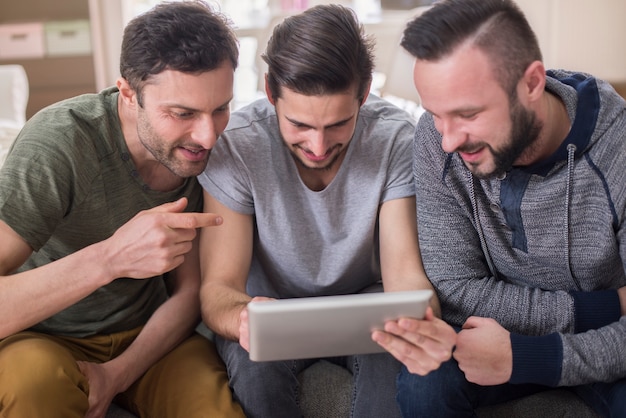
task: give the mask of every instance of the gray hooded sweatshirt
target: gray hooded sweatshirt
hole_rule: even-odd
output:
[[[535,165],[514,168],[499,178],[480,180],[472,175],[456,153],[446,154],[441,148],[441,137],[435,128],[432,116],[427,113],[419,120],[414,143],[414,166],[421,251],[426,271],[441,300],[444,320],[459,327],[471,315],[493,318],[510,332],[513,352],[513,370],[510,383],[536,383],[551,386],[565,386],[612,381],[626,377],[626,316],[622,317],[616,289],[626,285],[626,126],[626,102],[606,83],[584,74],[550,70],[547,75],[547,90],[560,97],[565,104],[572,124],[570,133],[553,155]]]

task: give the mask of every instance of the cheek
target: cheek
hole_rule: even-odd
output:
[[[326,134],[325,139],[327,146],[333,146],[341,144],[344,147],[348,145],[352,138],[353,131],[346,131],[344,132],[331,132]]]
[[[280,126],[280,134],[284,142],[288,144],[295,144],[304,140],[306,136],[301,130],[296,127],[294,127],[291,123],[287,123],[281,122],[279,126]]]
[[[487,143],[498,148],[501,143],[507,141],[510,133],[510,120],[508,116],[500,115],[493,115],[489,117],[484,117],[473,123],[467,125],[467,131],[471,138]]]
[[[219,136],[225,129],[229,121],[230,117],[230,111],[226,111],[222,113],[221,113],[214,118],[214,122],[215,130]]]

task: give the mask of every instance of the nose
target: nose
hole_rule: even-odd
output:
[[[310,135],[308,139],[308,147],[310,152],[317,156],[321,156],[325,154],[328,150],[328,146],[325,134],[323,130],[312,129]]]
[[[450,120],[442,120],[437,123],[437,129],[442,136],[442,147],[445,153],[450,153],[455,152],[466,141],[467,135],[463,131],[454,121]]]
[[[196,120],[192,128],[191,137],[194,142],[198,145],[206,149],[211,149],[215,144],[217,140],[218,135],[216,131],[216,125],[212,118],[208,115],[204,115]]]

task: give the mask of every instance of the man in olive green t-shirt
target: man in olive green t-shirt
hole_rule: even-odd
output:
[[[200,278],[195,229],[221,224],[218,215],[202,213],[202,194],[195,176],[204,170],[212,147],[228,122],[234,70],[238,59],[237,41],[225,18],[201,2],[164,3],[131,21],[125,30],[121,58],[121,75],[116,86],[102,92],[69,99],[42,110],[27,123],[13,145],[0,173],[0,415],[10,417],[103,417],[113,399],[140,416],[194,417],[207,416],[242,416],[241,408],[233,401],[224,366],[210,341],[194,333],[199,317]]]

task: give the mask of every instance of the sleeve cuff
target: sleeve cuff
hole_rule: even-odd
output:
[[[544,336],[526,336],[510,333],[513,359],[513,368],[510,383],[517,384],[533,383],[553,387],[557,386],[561,376],[563,357],[562,341],[558,333],[555,333]]]
[[[603,290],[590,292],[574,291],[570,292],[574,300],[575,316],[575,333],[580,333],[590,330],[594,330],[618,321],[621,316],[621,307],[618,294],[616,290]]]

